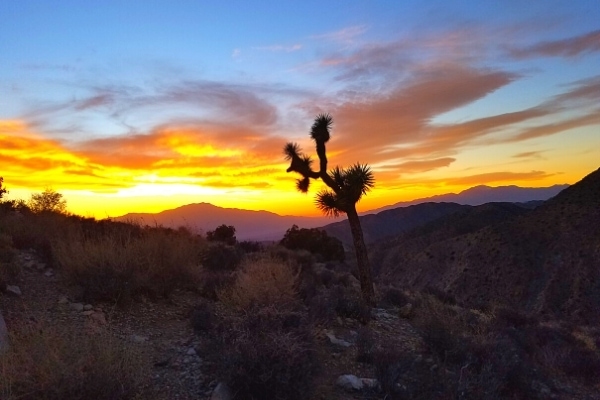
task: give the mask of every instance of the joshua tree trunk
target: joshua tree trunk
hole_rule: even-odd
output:
[[[370,306],[374,306],[374,292],[371,274],[371,270],[367,250],[365,245],[359,218],[355,206],[353,205],[346,212],[350,226],[356,254],[359,277],[363,300]]]

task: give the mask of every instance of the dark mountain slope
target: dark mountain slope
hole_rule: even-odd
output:
[[[379,241],[387,237],[395,236],[431,221],[452,213],[470,208],[470,206],[465,206],[453,203],[424,203],[406,207],[401,207],[390,210],[383,211],[377,214],[372,214],[361,216],[360,220],[363,231],[364,238],[366,243],[371,243]],[[328,234],[341,240],[346,246],[352,246],[352,237],[347,220],[339,221],[322,227]]]
[[[444,238],[443,227],[423,233],[422,244],[416,244],[405,236],[405,240],[382,250],[378,256],[381,261],[381,279],[420,288],[430,285],[454,294],[459,300],[469,304],[484,302],[506,303],[533,312],[600,321],[600,219],[600,170],[597,170],[536,209],[519,216],[470,232]]]

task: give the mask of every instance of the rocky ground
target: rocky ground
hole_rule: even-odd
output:
[[[190,316],[193,309],[204,301],[197,293],[186,291],[176,291],[167,299],[137,300],[124,307],[117,307],[113,304],[87,304],[81,300],[77,287],[67,287],[61,279],[60,272],[48,268],[36,259],[35,254],[23,252],[18,257],[23,268],[20,276],[0,296],[0,307],[9,331],[14,326],[25,323],[48,327],[54,326],[81,335],[92,335],[107,332],[137,349],[143,354],[146,387],[143,398],[162,399],[226,399],[228,394],[223,394],[224,386],[216,380],[214,364],[203,355],[204,344],[202,335],[195,333],[190,322]],[[363,324],[354,319],[337,317],[331,326],[317,328],[318,350],[321,367],[316,383],[315,398],[324,399],[341,399],[377,398],[373,367],[367,364],[357,362],[357,339]],[[374,309],[370,326],[375,342],[391,341],[411,352],[417,351],[422,344],[422,340],[408,321],[399,317],[392,310]]]

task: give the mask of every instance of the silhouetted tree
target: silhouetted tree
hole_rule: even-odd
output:
[[[0,177],[0,199],[2,198],[4,194],[8,193],[8,191],[3,186],[3,177]]]
[[[207,240],[212,241],[216,241],[225,243],[229,245],[235,245],[237,241],[235,234],[236,230],[234,226],[228,226],[224,224],[219,226],[213,231],[207,231]]]
[[[360,223],[355,204],[374,186],[374,177],[369,167],[358,163],[346,169],[335,167],[332,171],[327,171],[326,143],[330,140],[330,128],[333,122],[332,117],[328,114],[321,114],[316,117],[311,129],[310,136],[314,141],[319,160],[319,171],[312,170],[312,159],[302,153],[300,147],[295,143],[287,143],[283,149],[287,159],[292,163],[286,172],[297,172],[303,177],[297,180],[297,189],[302,192],[307,193],[310,183],[310,179],[321,179],[330,188],[317,192],[316,205],[325,215],[337,216],[343,213],[347,215],[351,230],[356,254],[362,295],[365,302],[370,305],[374,304],[374,294],[369,261]]]
[[[323,230],[315,228],[308,229],[306,228],[299,228],[296,224],[289,228],[280,242],[281,245],[291,250],[301,249],[309,251],[314,254],[322,255],[324,261],[344,261],[345,257],[344,247],[341,241],[335,237],[331,237]]]
[[[63,214],[66,213],[66,200],[63,199],[63,195],[55,191],[51,188],[47,188],[41,193],[32,194],[28,206],[31,210],[36,213],[45,212],[55,212]]]

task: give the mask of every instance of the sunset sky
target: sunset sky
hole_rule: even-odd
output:
[[[287,173],[282,149],[287,141],[297,141],[306,153],[317,156],[307,134],[316,114],[331,113],[334,123],[328,154],[331,167],[359,162],[372,165],[377,187],[359,203],[359,212],[406,200],[463,190],[476,185],[541,187],[577,181],[600,166],[600,5],[597,0],[545,1],[307,1],[36,1],[22,0],[0,2],[0,173],[12,199],[26,199],[49,186],[66,196],[69,212],[100,218],[134,212],[155,212],[191,203],[208,202],[219,206],[271,211],[289,215],[317,215],[313,196],[323,183],[313,184],[308,195],[295,192],[295,176]]]

